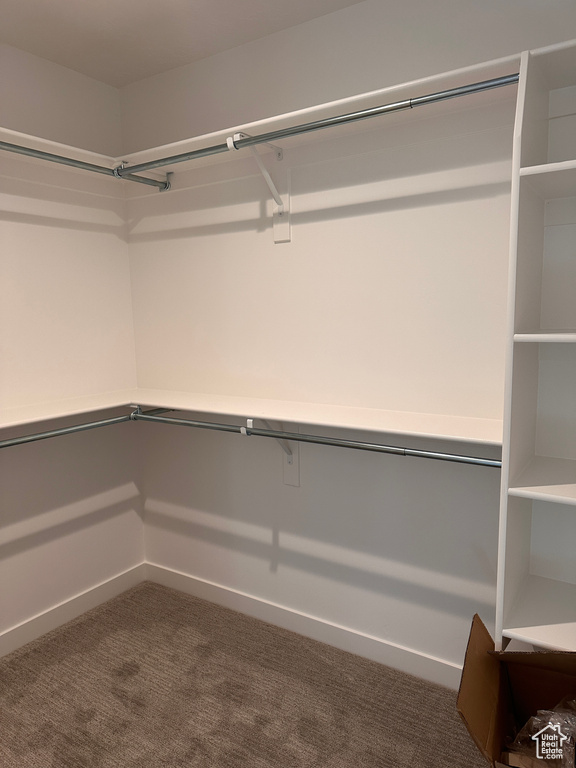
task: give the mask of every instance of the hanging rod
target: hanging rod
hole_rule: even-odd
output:
[[[124,173],[120,173],[123,167],[113,169],[63,156],[6,142],[0,141],[0,150],[2,150],[77,168],[110,176],[121,179],[157,187],[161,191],[167,191],[170,187],[170,181],[161,181],[136,175],[130,169]]]
[[[69,434],[107,426],[132,420],[130,413],[129,415],[116,417],[67,427],[28,435],[0,441],[0,448],[5,448]]]
[[[249,427],[168,417],[160,415],[173,409],[160,408],[142,412],[138,406],[134,411],[127,415],[75,425],[0,441],[0,449],[112,425],[130,421],[144,421],[199,428],[218,431],[272,438],[280,440],[311,443],[413,457],[439,460],[498,468],[502,466],[502,461],[478,457],[406,448],[375,443],[335,438],[277,430]]]
[[[331,438],[314,435],[250,427],[242,427],[235,425],[191,420],[155,415],[150,412],[142,413],[139,408],[130,415],[131,420],[151,422],[191,427],[242,434],[246,436],[255,436],[341,447],[405,456],[438,460],[498,468],[502,467],[502,462],[498,460],[446,453],[406,448],[381,444],[336,438]]]
[[[252,146],[348,123],[459,97],[519,83],[519,73],[508,75],[418,97],[346,114],[294,126],[240,139],[234,141],[236,150]],[[227,142],[204,148],[123,168],[116,169],[117,175],[125,179],[129,173],[137,173],[191,160],[228,152],[230,146]]]
[[[70,434],[108,426],[124,422],[133,421],[132,414],[125,415],[61,428],[0,441],[0,449],[38,441]],[[146,412],[142,415],[152,415],[166,413],[172,409],[154,409]]]

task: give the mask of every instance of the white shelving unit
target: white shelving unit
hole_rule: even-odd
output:
[[[573,552],[576,539],[576,45],[552,47],[523,55],[515,144],[511,262],[511,287],[507,403],[505,419],[497,617],[497,635],[504,646],[510,638],[544,647],[576,651],[576,559]]]

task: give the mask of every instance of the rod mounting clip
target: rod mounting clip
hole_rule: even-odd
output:
[[[136,421],[138,416],[142,414],[142,411],[140,406],[138,405],[134,405],[134,404],[129,407],[133,407],[134,409],[130,414],[129,418],[133,421]]]
[[[246,427],[240,427],[240,433],[244,436],[249,436],[251,435],[251,431],[253,428],[253,421],[255,421],[251,418],[246,419]]]

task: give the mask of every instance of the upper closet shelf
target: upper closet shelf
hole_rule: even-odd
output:
[[[502,440],[502,423],[498,420],[420,413],[413,413],[365,408],[194,393],[144,389],[131,389],[5,410],[0,413],[0,428],[14,427],[54,419],[136,404],[145,408],[159,408],[234,417],[261,419],[334,428],[375,432],[499,447]]]
[[[460,96],[475,99],[472,103],[480,105],[482,101],[508,97],[497,93],[508,90],[502,86],[517,84],[520,56],[511,56],[505,58],[378,90],[229,128],[155,148],[125,155],[128,164],[126,170],[137,173],[146,172],[175,163],[184,164],[184,168],[203,165],[225,161],[233,155],[229,150],[247,148],[274,141],[287,142],[289,146],[310,142],[320,130],[321,137],[326,129],[336,129],[339,135],[348,130],[358,131],[363,124],[374,125],[366,118],[389,117],[394,113],[407,111],[419,106],[427,106],[426,115],[449,109],[447,103],[458,102]],[[237,140],[231,141],[239,132],[247,137]]]
[[[496,92],[508,89],[502,87],[518,83],[519,56],[512,56],[494,61],[411,82],[402,85],[382,89],[234,127],[152,149],[124,155],[122,160],[106,157],[0,128],[0,149],[93,172],[110,177],[132,181],[165,190],[170,189],[170,180],[166,178],[149,178],[149,174],[158,168],[194,161],[194,165],[212,164],[234,156],[235,151],[278,140],[287,140],[292,144],[310,140],[310,135],[332,128],[341,132],[348,127],[355,130],[369,118],[388,116],[397,112],[412,111],[415,107],[427,106],[426,114],[433,113],[435,109],[449,109],[446,105],[462,97],[475,99],[474,104],[480,104],[483,99],[497,100]]]
[[[43,402],[17,407],[0,409],[0,429],[5,429],[38,423],[44,421],[82,415],[124,406],[136,401],[133,398],[137,390],[133,389],[126,389],[91,395]]]

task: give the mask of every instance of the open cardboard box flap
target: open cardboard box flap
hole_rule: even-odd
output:
[[[457,703],[458,710],[472,737],[486,759],[493,765],[500,760],[503,748],[508,737],[512,738],[517,730],[540,709],[553,709],[567,694],[576,697],[576,653],[563,651],[511,652],[496,652],[494,642],[477,614],[473,620],[466,653]]]
[[[479,616],[475,615],[473,620],[467,648],[457,701],[457,708],[470,734],[478,747],[487,760],[492,763],[500,756],[501,733],[499,726],[500,692],[502,687],[500,662],[493,653],[495,647],[494,642]]]

